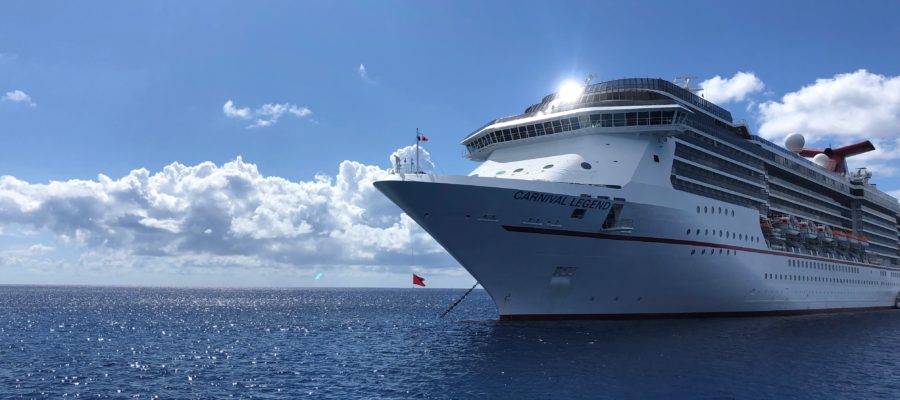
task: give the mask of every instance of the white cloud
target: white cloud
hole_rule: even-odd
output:
[[[6,93],[2,98],[3,101],[6,101],[26,104],[32,107],[36,106],[36,103],[33,102],[31,97],[26,93],[20,90],[14,90]]]
[[[764,137],[778,141],[792,132],[802,133],[809,142],[831,140],[837,145],[863,139],[885,140],[894,138],[900,131],[900,77],[889,77],[861,70],[852,73],[838,74],[831,78],[819,79],[813,84],[805,86],[797,91],[785,94],[780,101],[769,101],[759,105],[760,123],[759,133]]]
[[[737,72],[732,78],[723,78],[717,75],[700,83],[700,87],[703,88],[702,94],[705,99],[715,103],[742,102],[748,95],[762,91],[765,85],[762,81],[751,72]]]
[[[308,107],[299,106],[288,103],[273,104],[269,103],[265,104],[254,110],[247,108],[239,108],[235,106],[232,100],[228,100],[223,106],[223,112],[226,117],[254,121],[246,128],[259,128],[274,125],[286,113],[302,118],[311,115],[312,111]]]
[[[361,79],[365,82],[370,84],[374,84],[375,82],[374,80],[369,77],[368,73],[364,64],[360,64],[358,68],[358,73]]]
[[[340,268],[354,266],[390,271],[415,265],[427,268],[458,267],[434,240],[372,186],[373,181],[390,173],[385,169],[352,161],[343,161],[335,177],[320,175],[311,180],[294,182],[283,178],[261,175],[255,165],[239,158],[220,166],[207,162],[192,166],[173,163],[152,174],[147,169],[138,169],[117,180],[101,175],[95,180],[54,181],[46,184],[29,183],[10,176],[0,176],[0,225],[28,227],[55,234],[62,244],[82,249],[83,262],[100,268],[145,266],[149,268],[216,267]],[[29,254],[46,255],[52,247],[32,247]],[[20,252],[5,257],[15,256],[25,266],[24,253]],[[423,151],[423,162],[430,162],[427,152]],[[400,149],[400,155],[410,150]]]

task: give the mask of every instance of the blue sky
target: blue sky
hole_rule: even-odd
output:
[[[491,119],[519,113],[567,79],[581,80],[590,72],[597,81],[631,76],[668,78],[689,73],[704,81],[718,76],[727,81],[741,71],[752,75],[754,83],[721,104],[757,131],[768,121],[768,138],[807,128],[818,144],[843,144],[866,136],[859,126],[869,129],[887,151],[872,158],[878,183],[885,189],[900,189],[896,144],[900,100],[880,101],[881,93],[889,98],[900,74],[900,2],[759,2],[747,4],[717,2],[176,2],[21,2],[0,4],[0,103],[0,173],[21,183],[5,187],[7,197],[20,190],[36,202],[72,189],[29,186],[75,179],[99,182],[87,191],[105,191],[98,173],[117,181],[143,167],[153,176],[175,162],[193,169],[206,161],[255,182],[266,176],[313,184],[316,175],[330,178],[337,197],[342,174],[365,183],[369,165],[386,167],[389,154],[412,142],[417,127],[428,135],[430,153],[440,173],[466,173],[476,165],[463,159],[459,139]],[[148,238],[138,235],[116,246],[123,227],[101,241],[82,211],[60,215],[62,207],[42,207],[50,216],[18,216],[0,201],[0,267],[0,283],[51,283],[265,285],[303,286],[320,270],[335,271],[345,284],[389,286],[412,270],[430,271],[438,285],[467,286],[469,277],[412,226],[406,227],[397,212],[361,188],[374,204],[348,200],[347,206],[385,210],[381,215],[360,217],[350,224],[385,230],[396,223],[423,254],[376,243],[352,260],[315,259],[302,251],[286,257],[283,248],[320,232],[339,236],[340,228],[313,223],[314,215],[291,215],[277,254],[260,258],[250,249],[223,249],[215,242],[191,247],[184,219],[170,210],[141,210],[144,225],[160,226],[180,235],[177,243],[162,241],[163,255],[142,248]],[[846,119],[816,125],[814,118],[840,104],[864,104],[873,103],[855,115],[875,122],[857,124]],[[870,99],[860,99],[851,88],[871,84]],[[275,112],[279,117],[268,126],[249,128],[258,118],[270,119]],[[109,202],[85,206],[102,217]],[[785,122],[792,112],[804,113],[807,122]],[[258,114],[265,104],[284,106],[284,110]],[[203,176],[199,168],[171,176]],[[229,99],[237,113],[222,112]],[[338,208],[326,212],[341,221]],[[869,118],[865,110],[876,110],[880,115]]]

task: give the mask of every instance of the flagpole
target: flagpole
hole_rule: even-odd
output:
[[[418,173],[420,172],[419,163],[419,139],[420,141],[419,131],[417,127],[416,129],[416,171],[414,172]]]

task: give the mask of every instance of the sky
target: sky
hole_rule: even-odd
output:
[[[778,142],[791,133],[803,133],[809,146],[836,146],[871,138],[879,150],[853,160],[850,166],[868,166],[881,189],[900,195],[900,34],[900,2],[795,1],[791,2],[653,1],[612,2],[464,1],[309,2],[305,1],[136,1],[126,2],[10,1],[0,6],[0,284],[150,285],[155,286],[410,286],[412,271],[424,276],[430,287],[467,287],[475,281],[425,233],[370,185],[388,172],[391,153],[409,154],[418,127],[429,139],[425,150],[436,174],[466,174],[477,165],[463,158],[459,140],[492,119],[517,114],[566,82],[594,75],[594,82],[627,77],[696,76],[704,97],[719,104],[750,125],[752,132]]]

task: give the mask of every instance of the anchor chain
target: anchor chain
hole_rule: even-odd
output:
[[[453,309],[467,296],[477,287],[479,283],[477,281],[469,290],[465,292],[463,296],[455,302],[446,310],[441,314],[439,318],[443,318],[446,315]]]

